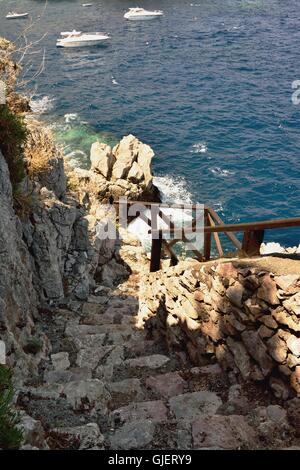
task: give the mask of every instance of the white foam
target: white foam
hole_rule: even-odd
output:
[[[189,151],[192,153],[206,153],[207,151],[207,144],[204,142],[200,142],[193,145],[191,150]]]
[[[184,203],[191,204],[193,201],[191,192],[187,189],[187,183],[185,179],[181,177],[176,177],[169,175],[164,176],[158,176],[154,177],[153,182],[155,186],[157,186],[160,192],[162,201],[169,203]]]
[[[172,203],[179,204],[181,203],[192,204],[192,195],[187,188],[187,183],[185,179],[181,177],[175,177],[168,175],[164,176],[155,176],[153,182],[156,185],[160,192],[162,202],[172,204]],[[149,252],[151,245],[151,237],[148,233],[149,226],[141,219],[137,218],[129,225],[128,230],[140,239],[145,250]],[[172,208],[163,208],[162,212],[172,220],[178,228],[190,223],[192,216],[191,211]],[[166,229],[169,227],[160,218],[157,227]],[[151,218],[150,210],[147,210],[143,213],[149,218]]]
[[[71,123],[69,122],[76,121],[78,118],[78,114],[76,113],[68,113],[64,115],[64,119],[66,123]]]
[[[84,152],[78,149],[72,150],[71,152],[67,152],[67,146],[64,150],[65,156],[65,158],[70,166],[73,168],[82,168],[82,164],[88,161],[88,155]]]
[[[222,170],[220,167],[210,168],[211,173],[212,173],[217,176],[223,177],[227,177],[232,176],[236,173],[230,170]]]
[[[45,113],[53,108],[55,99],[48,96],[45,96],[41,97],[33,97],[30,101],[30,106],[33,112],[39,114]]]

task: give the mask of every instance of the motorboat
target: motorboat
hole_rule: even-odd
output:
[[[135,8],[130,8],[129,10],[124,16],[125,19],[133,21],[144,20],[149,20],[163,16],[163,11],[159,10],[149,11],[142,8],[137,7]]]
[[[14,11],[10,12],[6,15],[7,20],[8,19],[12,19],[23,18],[28,17],[28,13],[27,12],[25,13],[21,13],[13,12]]]
[[[100,32],[91,32],[87,33],[79,31],[74,30],[72,31],[61,32],[61,37],[57,41],[57,47],[74,47],[93,46],[98,45],[110,38],[106,33]]]
[[[94,4],[90,3],[84,3],[83,2],[82,7],[90,7]]]

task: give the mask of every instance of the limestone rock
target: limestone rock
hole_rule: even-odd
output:
[[[137,159],[138,152],[139,148],[139,141],[132,135],[128,135],[122,139],[118,145],[112,150],[116,158],[116,161],[113,168],[112,175],[113,180],[123,179],[127,177],[128,173],[131,168],[133,164]]]
[[[131,368],[141,368],[153,370],[159,369],[167,364],[170,360],[167,356],[157,354],[149,356],[143,356],[139,358],[137,358],[129,359],[125,361],[125,365],[127,365]]]
[[[63,394],[65,395],[67,400],[73,408],[75,410],[90,410],[94,408],[101,411],[104,414],[106,414],[108,405],[111,399],[111,397],[103,382],[97,379],[91,379],[83,381],[70,382],[64,386],[63,390]]]
[[[144,175],[146,188],[148,189],[151,187],[152,183],[152,179],[151,164],[154,153],[150,146],[149,146],[145,144],[141,144],[139,148],[139,150],[137,158],[137,162],[142,169]]]
[[[287,347],[285,341],[283,341],[280,337],[278,333],[275,334],[275,335],[270,338],[267,342],[269,351],[271,356],[278,362],[281,363],[285,361],[287,354]]]
[[[90,159],[91,161],[91,170],[94,170],[98,172],[102,175],[107,179],[110,177],[113,166],[115,162],[115,158],[112,152],[111,147],[105,144],[98,142],[94,142],[91,147]]]
[[[259,364],[264,376],[269,375],[273,368],[273,363],[267,352],[267,348],[259,336],[257,332],[249,330],[250,331],[244,331],[241,336],[245,344],[248,351],[251,355]]]
[[[145,397],[141,385],[140,380],[136,378],[126,379],[119,382],[112,382],[107,384],[107,387],[112,396],[113,402],[117,401],[117,403],[122,404],[126,404],[132,401],[142,401]]]
[[[182,379],[178,372],[170,372],[170,373],[158,375],[147,378],[145,383],[147,388],[149,388],[156,393],[157,393],[164,398],[166,398],[184,393],[185,386],[186,382]]]
[[[289,390],[286,384],[280,379],[275,377],[271,377],[270,380],[270,386],[274,393],[277,398],[285,400],[289,397]]]
[[[76,440],[78,443],[78,450],[86,450],[94,448],[101,449],[103,448],[104,438],[100,431],[99,426],[95,423],[89,423],[82,426],[71,427],[67,427],[55,428],[51,430],[58,436],[60,435],[66,438],[66,436],[71,440],[69,441]]]
[[[52,354],[51,357],[52,363],[54,367],[55,370],[63,370],[68,369],[69,365],[70,367],[69,354],[66,352],[58,352],[60,353]]]
[[[114,435],[110,439],[110,448],[116,450],[120,449],[124,450],[139,449],[143,449],[148,448],[152,441],[154,437],[155,429],[155,425],[152,420],[138,420],[133,422],[126,424],[116,431]]]
[[[300,397],[300,366],[296,366],[295,370],[291,375],[290,379],[290,383],[293,389],[296,391],[297,397]]]
[[[298,292],[298,293],[291,297],[287,300],[283,302],[284,307],[290,312],[294,313],[294,314],[299,316],[300,314],[300,292]]]
[[[128,180],[133,183],[137,184],[144,180],[144,174],[142,169],[138,163],[137,162],[133,162],[128,174]]]
[[[47,445],[45,439],[45,433],[43,428],[41,422],[34,419],[28,415],[22,412],[21,419],[19,426],[23,429],[23,445],[30,445],[38,448],[39,449],[47,449]]]
[[[235,415],[229,416],[204,416],[199,417],[193,422],[192,427],[193,440],[194,444],[194,449],[209,448],[215,447],[228,450],[231,449],[252,449],[255,445],[255,432],[248,424],[244,416]]]
[[[244,379],[248,379],[250,377],[251,373],[251,367],[250,358],[245,347],[242,342],[234,341],[232,338],[228,337],[226,341],[227,344],[229,348],[233,355],[235,364],[241,373]]]
[[[112,425],[116,424],[120,424],[132,422],[139,420],[149,419],[154,422],[161,423],[165,422],[167,419],[167,415],[168,411],[165,405],[162,401],[148,401],[144,402],[140,402],[132,403],[128,405],[115,410],[111,413],[110,417],[110,421]]]
[[[171,411],[173,412],[177,420],[187,420],[191,421],[195,419],[203,414],[210,415],[214,415],[219,407],[222,405],[222,401],[214,392],[204,391],[194,392],[182,394],[174,397],[170,398],[169,402]]]
[[[261,286],[258,290],[257,294],[259,298],[263,300],[272,305],[276,305],[279,303],[277,293],[276,282],[273,280],[269,274],[266,274],[263,278],[261,285]]]
[[[244,291],[244,290],[243,286],[239,283],[237,282],[232,286],[227,289],[226,294],[229,299],[232,303],[238,307],[242,307],[242,299]]]
[[[290,335],[287,341],[287,345],[292,354],[296,356],[300,356],[300,338],[295,337],[294,335]]]

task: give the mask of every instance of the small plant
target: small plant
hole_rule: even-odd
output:
[[[41,339],[37,337],[30,337],[27,341],[27,342],[23,349],[27,353],[34,354],[34,355],[41,351],[43,347],[43,343]]]
[[[0,364],[0,448],[5,449],[18,449],[20,446],[23,439],[23,430],[19,427],[20,417],[18,412],[13,410],[12,403],[14,392],[12,382],[12,374],[10,369],[6,366]]]
[[[42,127],[38,122],[34,120],[27,121],[28,134],[24,151],[24,155],[27,165],[28,176],[32,179],[36,177],[46,175],[51,169],[53,164],[53,160],[62,155],[60,151],[55,145],[52,133],[50,129]]]
[[[14,194],[18,191],[20,183],[21,183],[25,176],[25,164],[23,156],[23,152],[27,137],[27,131],[22,117],[11,112],[5,103],[4,105],[0,105],[0,149],[7,163],[9,169],[12,186]]]

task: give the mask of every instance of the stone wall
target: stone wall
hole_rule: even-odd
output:
[[[237,262],[216,262],[202,265],[196,261],[182,261],[178,265],[156,273],[147,274],[141,284],[141,295],[138,322],[139,326],[145,325],[155,334],[163,335],[169,348],[186,352],[194,364],[202,364],[206,360],[216,359],[233,380],[237,378],[245,380],[267,381],[277,397],[285,399],[292,394],[300,395],[300,272],[293,274],[276,276],[251,263],[251,267],[239,266]]]

